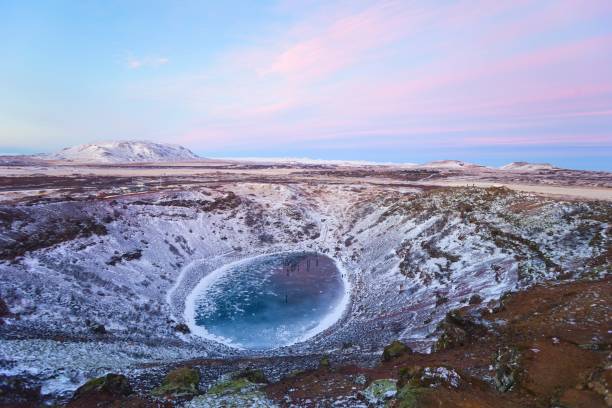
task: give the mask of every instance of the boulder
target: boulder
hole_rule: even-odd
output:
[[[397,392],[396,379],[380,379],[372,382],[363,392],[363,396],[370,406],[379,407],[385,406],[386,402],[396,396]]]
[[[77,389],[73,395],[71,402],[69,406],[86,406],[85,401],[106,401],[120,399],[134,393],[127,378],[123,375],[110,373],[105,376],[92,379],[88,381]]]
[[[389,361],[400,356],[408,354],[412,354],[414,352],[408,346],[399,340],[396,340],[384,348],[383,353],[383,361]]]
[[[394,406],[400,408],[414,408],[420,406],[420,401],[422,396],[430,390],[417,386],[411,384],[407,384],[398,389],[396,397],[396,402]]]
[[[179,396],[184,396],[197,395],[199,392],[199,388],[200,374],[198,368],[180,367],[169,372],[164,379],[161,385],[152,391],[153,395],[162,396],[166,395]]]
[[[107,333],[105,326],[102,324],[101,324],[95,323],[97,324],[92,324],[90,327],[91,332],[98,335],[103,335]]]
[[[482,297],[477,294],[475,294],[470,297],[468,302],[470,306],[471,305],[477,305],[482,303]]]
[[[403,387],[410,382],[417,384],[420,380],[421,375],[424,369],[420,366],[406,366],[408,367],[403,367],[399,369],[399,376],[397,385],[399,389]]]
[[[10,310],[8,306],[5,301],[1,298],[0,299],[0,318],[3,317],[8,317],[11,315]]]
[[[439,351],[454,348],[468,344],[474,337],[485,334],[487,330],[483,325],[474,322],[468,318],[462,315],[457,311],[450,311],[442,322],[438,325],[437,330],[440,334],[437,341],[433,347],[433,351]]]
[[[185,334],[189,334],[190,332],[190,330],[188,326],[184,323],[180,323],[174,326],[174,328],[175,331]]]
[[[268,382],[267,378],[262,370],[247,369],[237,374],[234,378],[238,379],[243,378],[255,384],[267,384]]]
[[[520,353],[515,347],[504,347],[497,350],[493,357],[494,379],[496,389],[500,392],[508,392],[517,383],[520,367]]]

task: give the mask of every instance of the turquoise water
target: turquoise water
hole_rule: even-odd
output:
[[[194,320],[196,325],[205,329],[207,333],[223,340],[228,343],[250,349],[267,349],[290,344],[302,339],[331,321],[341,305],[344,294],[344,285],[342,277],[333,260],[321,254],[300,252],[276,254],[258,257],[238,264],[223,271],[194,296]]]

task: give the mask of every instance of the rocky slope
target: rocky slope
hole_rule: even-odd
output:
[[[271,380],[277,381],[294,371],[317,367],[322,354],[328,354],[332,365],[355,362],[365,367],[380,359],[383,346],[399,339],[421,354],[438,347],[447,313],[477,300],[492,307],[508,291],[524,290],[542,281],[597,279],[610,273],[609,245],[610,203],[563,201],[497,188],[434,188],[341,183],[313,184],[307,182],[279,183],[273,177],[250,182],[238,181],[197,185],[190,178],[185,185],[154,192],[120,194],[109,197],[58,198],[53,200],[28,199],[0,206],[0,297],[5,304],[0,331],[0,376],[37,389],[44,399],[65,401],[84,380],[111,372],[127,375],[142,395],[148,395],[171,367],[186,361],[202,361],[201,387],[209,387],[226,374],[257,363]],[[252,354],[197,337],[185,330],[184,299],[204,275],[224,264],[256,255],[288,250],[319,251],[335,258],[347,273],[352,289],[350,305],[341,320],[325,332],[295,346]],[[354,392],[344,407],[358,396]]]

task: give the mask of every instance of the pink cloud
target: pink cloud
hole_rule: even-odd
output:
[[[263,71],[267,74],[278,74],[293,79],[315,79],[335,72],[365,58],[367,53],[375,49],[407,35],[414,26],[422,22],[425,16],[423,12],[403,7],[397,2],[381,2],[362,11],[339,18],[315,34],[294,43],[284,48],[281,52],[274,56],[271,65]]]
[[[314,15],[258,41],[249,47],[230,50],[205,72],[190,76],[201,79],[180,81],[167,100],[184,99],[195,115],[183,135],[183,142],[196,142],[220,148],[232,146],[265,145],[274,146],[280,142],[371,144],[376,136],[389,138],[376,143],[440,143],[448,145],[461,141],[465,133],[491,131],[492,137],[465,139],[464,144],[499,139],[499,143],[570,143],[572,136],[558,136],[545,127],[609,116],[612,85],[607,69],[612,59],[612,32],[599,35],[578,31],[573,35],[557,36],[557,29],[582,24],[597,16],[602,3],[587,5],[583,11],[575,1],[536,3],[525,0],[519,2],[455,2],[443,6],[389,1],[358,10],[345,4],[329,16]],[[505,136],[509,131],[532,134],[542,132],[553,135],[540,138]],[[550,34],[548,41],[523,42],[541,33]],[[606,137],[593,136],[593,143]],[[514,42],[525,46],[513,47]]]

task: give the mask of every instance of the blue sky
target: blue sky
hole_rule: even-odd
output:
[[[283,156],[382,161],[417,162],[439,159],[459,159],[498,166],[511,161],[546,161],[563,167],[612,170],[612,13],[611,1],[556,0],[499,2],[485,1],[244,1],[207,2],[115,1],[43,1],[31,2],[0,0],[0,121],[0,153],[26,153],[52,151],[70,145],[103,140],[144,139],[185,145],[203,156]]]

